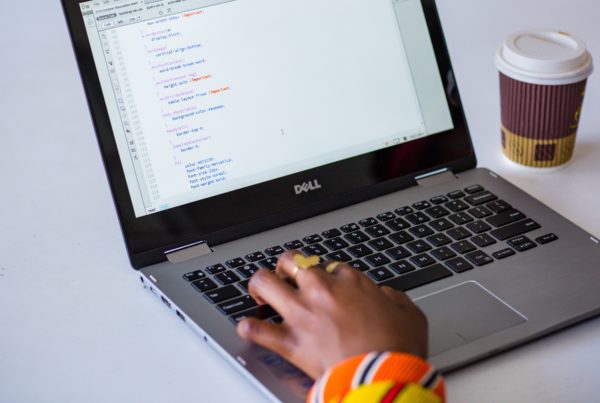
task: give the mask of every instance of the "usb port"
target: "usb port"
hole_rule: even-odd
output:
[[[161,299],[166,306],[170,308],[171,308],[171,305],[169,301],[163,296],[161,296]]]

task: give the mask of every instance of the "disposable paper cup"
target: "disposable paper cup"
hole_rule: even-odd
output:
[[[573,154],[579,121],[581,114],[587,79],[593,71],[592,57],[581,40],[574,36],[564,32],[548,30],[535,30],[516,33],[508,37],[498,51],[496,57],[496,64],[500,72],[501,116],[502,148],[506,157],[521,165],[539,168],[559,166],[569,161]]]

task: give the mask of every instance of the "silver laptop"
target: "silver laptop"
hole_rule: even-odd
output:
[[[405,291],[429,315],[431,362],[447,372],[595,315],[600,311],[600,246],[598,240],[489,170],[478,167],[433,0],[92,0],[62,0],[63,5],[132,266],[139,271],[143,286],[158,296],[171,311],[195,330],[272,400],[302,401],[312,383],[302,372],[273,353],[239,340],[234,324],[248,315],[279,323],[282,319],[270,306],[259,307],[247,294],[248,280],[259,267],[273,269],[278,256],[287,248],[346,262],[375,281]]]

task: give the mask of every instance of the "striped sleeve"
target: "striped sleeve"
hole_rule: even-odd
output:
[[[445,389],[444,380],[436,369],[430,364],[418,357],[406,354],[389,352],[373,352],[353,357],[331,368],[320,378],[316,381],[307,398],[307,403],[353,403],[357,402],[370,403],[402,403],[406,402],[425,403],[440,403],[445,402]]]

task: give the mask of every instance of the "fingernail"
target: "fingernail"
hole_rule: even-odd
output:
[[[240,333],[245,336],[249,334],[251,330],[251,326],[248,322],[247,320],[243,320],[238,325]]]

